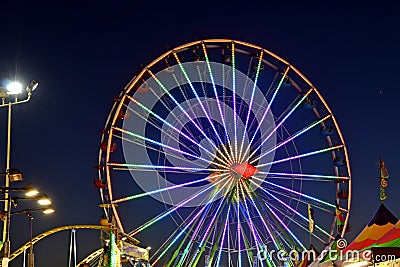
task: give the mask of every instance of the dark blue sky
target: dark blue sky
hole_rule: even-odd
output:
[[[390,175],[387,207],[400,217],[400,203],[397,198],[400,189],[398,150],[400,146],[398,116],[399,85],[397,81],[400,43],[398,14],[400,10],[393,2],[380,1],[373,4],[359,1],[350,3],[343,1],[295,3],[272,1],[244,1],[235,3],[214,1],[190,3],[186,1],[142,1],[129,4],[121,1],[112,4],[84,1],[78,5],[42,4],[35,2],[16,1],[1,4],[0,80],[16,76],[26,83],[35,78],[41,83],[30,103],[15,107],[13,115],[12,165],[24,170],[27,180],[53,197],[57,213],[51,217],[35,216],[35,234],[60,225],[77,224],[97,224],[101,214],[99,194],[92,185],[100,139],[100,132],[111,107],[113,99],[131,78],[134,72],[153,60],[168,49],[196,39],[217,38],[231,38],[259,45],[281,56],[301,71],[317,87],[335,114],[347,144],[353,176],[353,195],[351,217],[352,231],[346,238],[353,239],[368,221],[379,204],[378,158],[383,157]],[[63,233],[37,246],[37,265],[58,266],[65,264],[67,257],[68,233]],[[28,235],[26,218],[22,215],[13,217],[12,235],[13,248],[25,241]],[[6,109],[0,110],[0,169],[4,170],[6,146]],[[79,254],[80,258],[100,245],[96,233],[88,234],[94,241]],[[43,260],[45,247],[52,248],[52,257]],[[78,232],[78,241],[84,239],[87,234]]]

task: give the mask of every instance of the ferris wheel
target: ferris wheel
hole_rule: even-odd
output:
[[[213,39],[197,41],[174,48],[159,57],[137,73],[115,100],[102,134],[98,168],[99,178],[95,182],[100,191],[106,217],[114,220],[117,227],[152,246],[150,265],[158,266],[282,266],[282,255],[306,250],[311,246],[322,246],[349,230],[348,222],[351,200],[351,175],[346,146],[335,117],[317,89],[295,68],[272,52],[252,44],[234,40]],[[285,257],[289,267],[297,262],[293,257]]]

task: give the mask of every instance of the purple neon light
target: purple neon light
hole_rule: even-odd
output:
[[[247,148],[243,155],[244,157],[250,148],[254,140],[254,139],[258,132],[268,113],[270,109],[272,104],[274,101],[277,94],[280,89],[283,82],[290,68],[289,66],[285,71],[270,101],[268,104],[266,109],[262,117],[260,122],[258,124],[256,130],[253,135]]]
[[[300,213],[296,210],[292,208],[292,207],[288,205],[283,201],[278,198],[269,192],[265,189],[261,187],[260,188],[261,190],[266,193],[280,203],[286,207],[294,213],[303,219],[307,222],[309,222],[308,218],[305,217]],[[316,224],[316,228],[320,230],[322,232],[328,236],[332,236],[331,235],[317,225]],[[297,193],[299,192],[293,191]],[[286,187],[285,189],[287,189]]]
[[[280,218],[269,206],[266,202],[265,204],[266,206],[275,217],[288,232],[302,248],[304,250],[306,250],[306,248],[302,243],[288,227]]]
[[[250,223],[250,225],[251,231],[254,237],[254,239],[257,244],[262,242],[262,240],[254,226],[253,220],[251,218],[250,212],[247,203],[248,202],[244,199],[245,208],[247,213],[248,220]],[[243,188],[244,187],[241,183],[240,188],[241,186],[242,195],[245,196],[245,194]],[[262,255],[260,253],[259,247],[257,246],[256,246],[258,255]],[[245,188],[247,193],[250,194],[247,189],[245,186]],[[262,267],[264,266],[262,261],[260,261]],[[256,206],[255,208],[257,208]]]
[[[256,168],[260,168],[264,166],[273,165],[271,164],[276,164],[288,161],[301,158],[318,154],[330,151],[344,147],[344,145],[337,145],[339,146],[331,147],[327,148],[311,152],[290,157],[275,161],[262,164],[255,166]]]
[[[299,131],[298,132],[279,144],[275,146],[269,150],[258,157],[252,160],[252,162],[254,162],[274,151],[291,141],[300,136],[304,133],[308,131],[327,119],[331,117],[331,115],[327,115],[327,116],[313,123]]]
[[[234,138],[235,156],[236,160],[238,157],[238,146],[237,148],[238,142],[237,129],[236,102],[236,78],[235,71],[236,73],[235,64],[235,44],[236,43],[232,42],[232,67],[233,71],[232,71],[233,91],[233,99],[234,119]]]
[[[240,223],[240,203],[239,188],[238,188],[239,186],[237,185],[236,193],[237,197],[237,233],[238,251],[238,259],[239,267],[241,267],[242,266],[241,261],[241,245],[240,238],[241,234]]]
[[[147,70],[149,73],[156,81],[160,86],[168,95],[179,108],[183,113],[203,135],[208,141],[208,137],[205,134],[203,130],[196,124],[190,116],[176,100],[165,87],[150,70]],[[179,59],[175,53],[174,54],[184,74],[187,76],[187,75],[180,62]],[[210,121],[209,117],[206,115],[208,119],[218,138],[220,139],[219,135],[217,134],[214,126]],[[204,111],[204,107],[201,102],[198,98],[197,92],[194,91],[195,94],[200,104]],[[216,145],[212,142],[210,142],[211,145],[216,149],[217,149]],[[194,87],[192,85],[189,79],[188,81],[192,88]],[[222,141],[219,142],[222,144]],[[227,158],[224,159],[227,160]]]
[[[270,204],[271,207],[277,211],[283,216],[286,216],[289,220],[297,225],[304,230],[304,231],[309,233],[309,232],[308,225],[305,226],[303,225],[298,221],[293,218],[289,218],[291,217],[287,216],[287,213],[279,208],[272,204]],[[310,233],[313,236],[319,240],[323,243],[327,242],[318,236],[313,232],[314,233]]]
[[[203,104],[200,99],[197,93],[197,92],[193,86],[188,75],[185,70],[180,61],[177,54],[175,53],[173,53],[178,63],[178,64],[182,71],[193,93],[205,115],[214,132],[220,143],[221,144],[223,144],[222,140],[219,135],[215,128],[214,123],[213,124],[210,118],[209,115],[205,109]]]
[[[249,156],[247,161],[249,161],[257,150],[262,147],[262,146],[272,135],[287,119],[297,108],[306,98],[314,89],[315,88],[311,88],[297,103],[288,113],[275,127],[269,134],[267,137],[263,138],[263,140],[260,144]]]
[[[183,201],[169,210],[157,216],[138,228],[132,232],[132,236],[136,235],[138,233],[147,228],[156,222],[159,221],[178,209],[187,203],[200,195],[216,185],[226,179],[227,178],[224,178],[206,187],[202,190],[198,192],[191,197]],[[212,199],[214,198],[216,194],[215,193]],[[226,181],[225,185],[228,183]]]
[[[228,221],[230,213],[230,210],[231,206],[229,206],[228,209],[227,214],[227,218],[226,216],[224,227],[223,234],[221,240],[221,242],[218,254],[216,266],[220,266],[220,262],[222,253],[222,250],[225,238],[227,227],[228,229]],[[205,267],[210,267],[208,266],[207,266]],[[229,237],[228,238],[229,240]]]
[[[214,79],[211,68],[210,63],[206,49],[205,45],[206,44],[202,43],[203,51],[205,56],[206,62],[208,69],[212,85],[218,108],[220,114],[224,129],[225,135],[228,141],[228,144],[230,144],[229,139],[230,139],[228,134],[227,129],[226,122],[223,113],[220,103],[217,91],[215,84]],[[224,152],[228,154],[228,152],[226,151]],[[232,149],[231,150],[233,153]]]
[[[253,85],[253,87],[247,114],[246,119],[245,125],[242,137],[239,155],[239,158],[241,158],[244,142],[244,141],[246,134],[249,120],[250,116],[250,113],[252,109],[255,91],[256,87],[257,87],[257,83],[259,75],[261,64],[262,62],[263,52],[262,50],[260,55],[257,68],[256,73],[255,79]]]
[[[197,224],[197,225],[194,231],[191,235],[189,242],[187,244],[183,254],[182,253],[181,258],[179,261],[177,265],[177,267],[179,267],[181,266],[190,250],[189,248],[191,247],[194,240],[196,238],[199,231],[208,212],[211,206],[211,202],[208,202],[207,205],[207,209],[203,212],[202,216]],[[198,252],[197,251],[193,257],[192,258],[192,262],[187,266],[192,266],[192,263],[196,256]],[[222,200],[219,202],[222,203]]]
[[[200,214],[202,214],[206,206],[203,206],[202,208],[188,223],[169,244],[162,252],[153,263],[152,266],[160,260],[165,254],[174,244],[186,231],[189,227],[197,218]]]
[[[107,163],[107,166],[116,167],[126,167],[129,169],[143,169],[147,168],[150,170],[158,169],[165,170],[177,170],[196,171],[200,171],[219,172],[225,172],[228,170],[224,169],[219,169],[201,168],[189,167],[179,166],[175,166],[155,165],[137,164],[121,163]]]
[[[112,201],[113,205],[114,204],[131,200],[146,196],[158,193],[175,189],[190,185],[191,185],[209,180],[209,176],[205,177],[205,178],[180,184],[176,184],[176,185],[151,191],[127,197],[122,198]],[[221,177],[225,175],[228,175],[228,173],[223,173],[225,174],[216,175]]]
[[[144,105],[135,99],[129,96],[127,96],[130,100],[136,104],[144,110],[150,114],[154,116],[159,120],[163,122],[163,123],[167,125],[175,131],[180,134],[186,138],[194,144],[195,144],[205,151],[207,153],[214,156],[212,152],[211,152],[205,148],[198,142],[194,140],[183,132],[182,132],[167,121],[159,116],[159,115],[155,113]],[[121,128],[121,131],[125,131],[125,133],[131,133],[130,131],[122,130]],[[203,134],[204,131],[200,129],[199,129]],[[189,118],[192,122],[192,118],[190,117]],[[206,135],[206,139],[208,139]],[[194,122],[191,123],[195,124]]]
[[[128,110],[134,113],[135,113],[135,115],[151,124],[151,125],[155,127],[160,127],[153,122],[153,121],[148,118],[146,118],[141,114],[136,111],[130,107],[126,105],[125,105]],[[145,145],[139,142],[135,142],[134,140],[127,139],[117,135],[113,134],[113,136],[114,136],[128,142],[143,146],[144,148],[145,146]],[[163,133],[171,139],[177,142],[179,142],[179,141],[176,137],[172,135],[167,131]],[[194,152],[192,148],[191,148],[187,145],[186,144],[181,142],[180,144],[190,151],[190,152]],[[174,154],[166,153],[164,150],[164,153],[168,155],[173,157],[178,158],[178,156]],[[154,150],[156,150],[157,149],[150,147],[146,147]],[[192,162],[188,159],[185,159],[185,161],[189,161]],[[172,113],[175,118],[177,117]]]
[[[249,197],[251,201],[253,204],[253,206],[257,212],[262,222],[270,237],[271,237],[274,244],[275,248],[279,250],[279,244],[277,243],[271,230],[265,221],[263,216],[257,207],[257,206],[251,194],[249,194]]]
[[[268,172],[270,173],[264,172],[259,172],[259,174],[268,174],[268,178],[274,178],[269,176],[272,175],[280,176],[297,177],[304,177],[315,178],[334,179],[351,179],[348,177],[341,176],[325,175],[309,174],[305,174],[287,173],[276,173]]]

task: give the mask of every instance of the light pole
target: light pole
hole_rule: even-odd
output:
[[[26,88],[27,94],[26,98],[22,100],[18,100],[18,96],[22,93],[22,85],[17,82],[13,82],[9,83],[6,87],[0,87],[0,92],[1,102],[0,107],[8,107],[7,139],[6,169],[5,187],[9,187],[10,183],[10,176],[9,172],[10,168],[11,138],[11,124],[12,106],[14,105],[21,104],[27,102],[31,99],[32,92],[36,89],[38,85],[37,81],[33,80]],[[9,227],[9,217],[8,215],[5,221],[4,219],[3,228],[3,233],[2,237],[3,243],[3,252],[2,267],[8,267],[9,256],[10,252],[10,245],[9,238],[7,238],[7,230]],[[10,205],[9,200],[10,202],[9,193],[7,189],[5,192],[5,198],[4,211],[9,214]]]
[[[11,215],[22,214],[26,214],[28,218],[29,226],[29,235],[30,249],[28,255],[28,267],[34,267],[34,262],[33,243],[33,227],[32,220],[33,222],[33,217],[32,213],[34,212],[41,211],[45,214],[50,214],[55,212],[55,211],[52,207],[48,206],[48,207],[33,209],[26,209],[14,212],[10,212],[9,214]]]
[[[32,228],[32,223],[33,217],[31,213],[27,212],[26,214],[28,218],[29,224],[29,231],[30,249],[28,255],[28,267],[34,267],[34,259],[33,248],[32,237],[33,233]]]
[[[31,212],[42,211],[46,214],[54,213],[54,210],[51,206],[50,208],[51,202],[50,198],[46,194],[38,195],[38,191],[28,185],[29,186],[19,188],[5,187],[0,187],[3,192],[8,192],[8,200],[9,206],[8,210],[4,212],[0,212],[0,218],[4,218],[5,221],[7,221],[6,230],[6,238],[4,243],[4,247],[2,263],[2,267],[8,266],[10,253],[10,229],[11,215],[19,214],[23,213],[27,214]],[[20,210],[20,211],[11,212],[11,203],[14,203],[14,206],[17,206],[19,200],[37,200],[38,204],[45,207],[41,208]],[[11,197],[10,191],[25,191],[25,197]],[[29,255],[28,262],[32,262],[32,265],[28,265],[33,267],[33,254]],[[32,252],[33,247],[30,251]]]

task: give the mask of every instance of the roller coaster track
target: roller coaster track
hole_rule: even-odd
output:
[[[63,226],[52,229],[42,233],[36,236],[32,239],[32,244],[34,244],[46,237],[61,231],[76,229],[88,229],[99,230],[108,231],[111,229],[107,226],[95,225],[66,225],[68,226]],[[31,246],[30,242],[27,242],[11,254],[9,259],[11,261],[22,253]]]
[[[103,248],[101,248],[97,250],[88,255],[88,256],[75,266],[78,267],[82,267],[83,265],[83,264],[92,262],[94,260],[98,257],[103,253]]]

